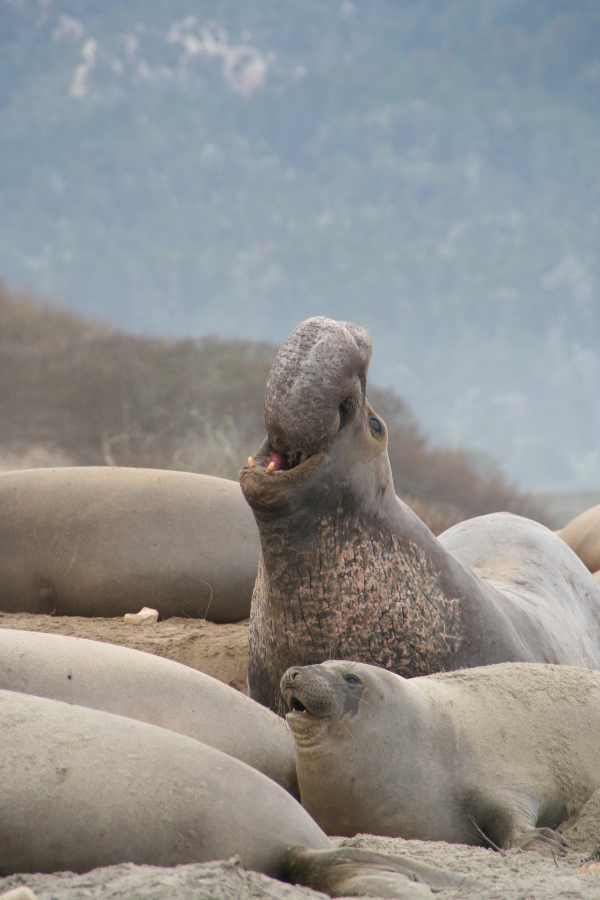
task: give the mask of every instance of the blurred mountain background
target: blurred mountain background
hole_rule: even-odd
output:
[[[263,401],[265,384],[277,347],[269,343],[215,338],[175,341],[134,335],[88,321],[69,312],[35,303],[29,298],[0,286],[0,470],[73,465],[114,465],[181,470],[237,479],[238,471],[264,440]],[[431,447],[404,401],[390,390],[370,386],[368,395],[388,425],[388,449],[396,490],[436,534],[467,518],[504,509],[556,526],[564,524],[562,515],[519,490],[494,464],[482,469],[467,453]]]
[[[211,0],[127,0],[0,0],[0,273],[7,283],[144,337],[144,351],[172,373],[168,403],[177,403],[177,365],[170,368],[168,346],[211,368],[219,345],[233,368],[249,357],[261,395],[270,354],[300,320],[315,313],[360,322],[375,340],[370,381],[383,389],[381,404],[408,404],[435,446],[446,446],[489,482],[493,458],[523,489],[583,490],[600,488],[600,6],[596,0],[376,0],[367,3],[321,0]],[[148,436],[124,397],[115,420],[96,426],[94,450],[124,462],[127,443],[140,449]],[[232,428],[248,438],[243,405],[229,410],[216,431],[235,443]],[[92,402],[94,381],[112,366],[97,359],[94,379],[72,369],[70,378]],[[54,335],[73,353],[73,322],[89,336],[91,325],[67,316]],[[121,334],[110,346],[126,361],[137,338]],[[196,451],[190,443],[165,450],[187,467]],[[204,393],[180,402],[206,419]],[[9,446],[26,433],[10,431],[2,418],[0,444]],[[52,383],[33,364],[28,356],[39,385]],[[150,397],[140,363],[138,390]],[[80,359],[100,347],[97,332]],[[7,404],[8,362],[0,388]],[[163,337],[194,339],[169,345]],[[196,339],[218,333],[220,342]]]

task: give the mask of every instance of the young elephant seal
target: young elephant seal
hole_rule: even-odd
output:
[[[240,484],[259,526],[262,554],[253,596],[249,640],[248,676],[250,697],[281,712],[280,678],[290,665],[316,663],[331,658],[360,660],[408,676],[507,661],[550,662],[600,668],[600,590],[596,581],[566,544],[541,525],[510,514],[496,514],[461,523],[437,540],[421,520],[395,495],[387,450],[386,426],[367,401],[366,382],[372,344],[367,333],[357,325],[315,317],[298,326],[279,350],[270,372],[265,395],[266,438],[251,465],[240,471]]]
[[[278,878],[302,883],[337,896],[350,894],[416,898],[430,895],[429,887],[458,886],[462,877],[398,857],[335,849],[324,833],[295,799],[264,775],[227,755],[183,735],[117,715],[8,691],[0,691],[1,746],[0,751],[0,875],[27,872],[83,871],[124,862],[164,866],[240,857],[242,866]]]
[[[155,608],[163,619],[173,616],[202,617],[218,623],[239,621],[248,617],[260,551],[259,539],[253,518],[236,483],[219,478],[183,472],[107,467],[78,467],[17,471],[0,474],[0,611],[109,617],[133,613],[145,606]]]
[[[286,717],[296,742],[296,761],[302,804],[328,834],[349,835],[364,832],[407,838],[562,852],[564,840],[551,829],[577,813],[600,785],[600,672],[561,666],[530,664],[504,664],[407,680],[388,671],[364,664],[334,661],[314,666],[290,668],[282,678],[281,690],[291,711]]]

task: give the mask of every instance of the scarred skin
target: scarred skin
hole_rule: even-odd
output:
[[[299,325],[278,352],[268,380],[265,401],[267,437],[253,461],[239,473],[242,490],[255,515],[261,538],[262,554],[253,596],[249,641],[248,681],[251,697],[283,714],[278,682],[288,666],[313,664],[329,659],[352,659],[380,666],[407,677],[506,661],[557,662],[587,667],[600,667],[600,590],[589,572],[555,535],[535,523],[505,514],[472,520],[436,539],[422,521],[395,495],[388,456],[386,426],[368,403],[365,388],[371,341],[360,327],[317,317]]]

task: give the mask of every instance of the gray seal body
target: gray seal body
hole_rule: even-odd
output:
[[[162,618],[177,616],[203,617],[216,622],[236,622],[248,617],[260,550],[257,529],[237,484],[224,479],[172,471],[100,467],[22,470],[0,474],[0,611],[107,617],[134,613],[144,606],[156,608]]]
[[[283,880],[305,884],[334,896],[363,895],[409,898],[431,897],[430,887],[458,886],[464,878],[417,862],[351,849],[337,850],[300,804],[273,781],[236,759],[181,734],[121,716],[0,689],[0,875],[27,872],[85,871],[122,862],[166,866],[238,857],[243,866]]]
[[[230,687],[205,674],[176,662],[128,648],[67,636],[0,629],[0,689],[15,691],[126,716],[188,736],[229,754],[264,773],[298,797],[293,739],[284,720]]]

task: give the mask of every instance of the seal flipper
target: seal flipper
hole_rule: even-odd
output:
[[[535,850],[545,855],[554,855],[562,856],[566,855],[567,841],[559,834],[552,829],[545,827],[540,828],[534,828],[523,831],[516,839],[512,841],[511,846],[525,850]]]
[[[553,853],[561,856],[565,855],[567,843],[556,831],[546,827],[536,827],[540,810],[540,802],[528,792],[508,788],[504,788],[495,793],[494,797],[478,798],[478,813],[470,819],[479,834],[493,849],[519,848],[525,850],[535,850],[549,856]]]
[[[356,848],[342,848],[331,850],[310,850],[304,847],[292,847],[285,853],[279,877],[284,880],[328,893],[331,897],[372,896],[410,900],[431,897],[431,892],[451,888],[458,888],[465,880],[465,876],[440,868],[414,861],[404,856],[381,854]]]

